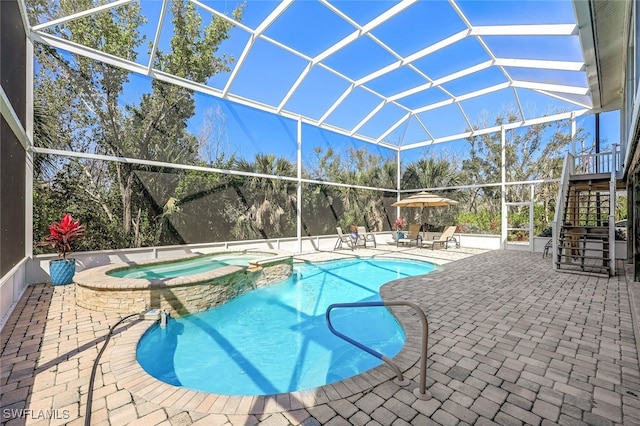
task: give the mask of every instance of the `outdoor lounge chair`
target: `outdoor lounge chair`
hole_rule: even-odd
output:
[[[334,246],[334,250],[337,249],[342,248],[343,243],[347,245],[351,250],[355,250],[355,242],[351,235],[347,234],[343,234],[342,229],[341,227],[336,227],[337,235],[338,233],[338,238]]]
[[[420,242],[422,238],[420,234],[420,230],[421,224],[410,224],[407,233],[404,238],[396,239],[396,245],[398,246],[401,244],[407,244],[411,245],[414,240],[416,245],[420,247]]]
[[[372,242],[374,246],[374,248],[377,247],[376,241],[375,238],[375,234],[370,232],[367,232],[365,227],[363,226],[358,226],[357,228],[357,232],[358,238],[357,236],[356,246],[358,241],[362,241],[364,245],[365,249],[366,248],[367,242]]]
[[[436,245],[448,249],[448,243],[451,241],[455,242],[454,234],[456,230],[457,226],[448,226],[443,232],[437,239],[429,240],[422,240],[422,247],[428,247],[430,246],[433,251]]]

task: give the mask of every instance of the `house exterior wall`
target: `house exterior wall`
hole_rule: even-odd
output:
[[[624,161],[628,200],[628,235],[627,258],[634,262],[634,281],[640,281],[640,142],[640,96],[640,41],[640,15],[637,2],[631,2],[631,13],[629,17],[625,43],[626,47],[622,81],[624,81],[623,98],[621,114],[621,133],[625,149]]]

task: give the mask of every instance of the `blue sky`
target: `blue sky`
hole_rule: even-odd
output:
[[[424,149],[415,149],[402,152],[403,163],[417,160],[421,158],[425,155],[432,155],[438,158],[464,158],[468,149],[468,142],[464,139],[451,142],[433,145]],[[600,114],[600,145],[601,151],[605,151],[614,143],[620,143],[620,116],[619,111],[613,111]],[[595,114],[589,114],[576,119],[577,129],[582,129],[586,136],[585,141],[585,147],[590,148],[594,146],[595,140]],[[522,128],[518,131],[523,132],[527,129]],[[570,151],[571,146],[567,147]]]
[[[496,115],[508,109],[520,114],[519,102],[525,119],[561,111],[580,109],[572,100],[584,105],[590,102],[586,95],[563,95],[565,100],[524,87],[509,87],[480,96],[471,96],[475,91],[515,81],[586,87],[585,71],[547,70],[533,67],[491,66],[466,76],[448,79],[449,75],[486,62],[493,58],[564,61],[583,61],[578,36],[548,36],[489,35],[463,38],[429,54],[420,56],[384,74],[368,77],[380,69],[412,56],[467,29],[464,18],[473,26],[554,24],[575,24],[571,0],[503,1],[457,1],[460,15],[447,0],[419,1],[372,29],[368,36],[361,37],[326,57],[305,74],[309,61],[398,3],[387,1],[334,1],[331,8],[312,0],[293,2],[256,40],[237,73],[222,73],[210,78],[207,84],[222,91],[234,77],[228,93],[256,101],[270,108],[278,108],[335,126],[369,138],[379,138],[411,109],[418,109],[416,115],[387,135],[386,141],[405,145],[465,132],[470,123],[476,125],[484,120],[491,127]],[[271,152],[295,160],[295,121],[198,93],[196,116],[189,121],[189,130],[199,135],[206,111],[217,106],[224,112],[227,127],[225,134],[231,149],[248,159],[258,152]],[[231,38],[222,43],[219,52],[239,59],[251,34],[278,5],[276,1],[247,0],[241,25],[231,30]],[[142,11],[149,21],[143,29],[149,41],[153,41],[162,2],[154,0],[140,0]],[[610,142],[619,139],[616,114],[604,114],[602,118],[602,139]],[[133,76],[122,101],[134,99],[150,87],[146,77]],[[160,48],[166,52],[174,29],[169,11],[160,35]],[[207,7],[229,14],[239,2],[202,0]],[[146,44],[139,49],[137,62],[146,67],[149,57]],[[442,144],[452,151],[464,149],[466,141]],[[404,94],[430,81],[441,81],[435,87]],[[402,152],[405,159],[419,158],[421,149]],[[592,133],[592,116],[580,120],[579,124]],[[211,18],[210,11],[198,6],[205,26]],[[305,78],[288,99],[288,91],[301,75]],[[433,103],[450,101],[453,95],[459,102],[432,108]],[[347,95],[343,95],[352,83],[364,80]],[[352,146],[361,146],[352,138],[346,138]],[[334,104],[342,95],[343,101],[331,111]],[[324,139],[345,140],[334,135]],[[374,112],[366,124],[360,122]],[[381,104],[385,97],[392,97],[391,101]],[[281,45],[297,51],[302,58]]]
[[[305,60],[264,40],[257,40],[231,87],[231,92],[277,107],[307,63]],[[295,2],[264,34],[312,58],[352,32],[355,27],[316,1]],[[466,27],[446,1],[418,2],[402,14],[375,29],[372,33],[401,55],[409,55]],[[547,1],[487,2],[467,1],[458,4],[472,24],[483,25],[560,23],[574,23],[573,10],[570,1]],[[582,60],[578,38],[553,36],[528,38],[520,36],[485,37],[485,41],[499,57],[530,59]],[[321,67],[314,67],[284,107],[314,119],[320,119],[349,85],[348,81]],[[396,60],[369,38],[362,38],[326,58],[325,64],[349,78],[358,79]],[[431,136],[438,138],[465,131],[468,124],[455,104],[418,114],[423,124],[414,119],[388,135],[390,141],[404,140],[404,144],[427,140],[422,124],[428,125]],[[487,53],[476,40],[467,39],[415,61],[415,68],[435,79],[487,60]],[[381,100],[364,88],[357,87],[327,118],[327,123],[348,129],[354,128]],[[515,108],[513,89],[506,90],[460,102],[473,125],[486,116],[493,116],[506,108]],[[423,83],[425,79],[414,70],[402,67],[368,83],[367,87],[385,96],[389,96]],[[522,80],[572,85],[586,85],[585,72],[537,70],[513,67],[508,72],[514,77]],[[442,87],[455,95],[461,95],[506,81],[499,69],[491,68],[479,73],[450,81]],[[531,90],[518,89],[517,94],[529,117],[542,115],[547,112],[578,108],[573,104],[554,99]],[[333,4],[359,24],[364,24],[396,2],[364,2],[342,1]],[[407,113],[397,105],[387,105],[358,131],[369,137],[377,137]],[[243,23],[252,28],[257,27],[278,2],[249,2],[246,7]],[[401,105],[411,108],[447,99],[448,95],[437,87],[403,98]],[[232,37],[220,49],[238,58],[250,36],[245,30],[237,28],[232,31]],[[230,73],[214,76],[210,82],[216,88],[224,88]],[[226,11],[231,8],[230,3],[214,2],[208,4]],[[407,32],[422,37],[406,37]],[[279,141],[283,138],[277,133],[273,138]]]

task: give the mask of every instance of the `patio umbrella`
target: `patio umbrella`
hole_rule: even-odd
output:
[[[435,207],[444,206],[457,205],[458,201],[423,191],[396,202],[392,204],[392,206],[401,207],[421,207],[423,217],[424,219],[424,207]]]

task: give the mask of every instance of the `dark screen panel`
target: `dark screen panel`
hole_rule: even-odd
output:
[[[4,275],[25,256],[25,166],[26,153],[18,138],[13,132],[3,116],[0,123],[0,276]],[[17,1],[11,0],[7,1],[1,0],[0,6],[0,82],[13,109],[24,127],[26,122],[26,39]]]
[[[11,130],[7,122],[2,118],[0,124],[0,254],[0,276],[4,275],[24,257],[25,249],[25,152],[21,144]]]
[[[2,87],[19,119],[24,127],[26,127],[26,90],[26,37],[17,1],[9,0],[1,0],[0,5],[0,79]]]
[[[396,195],[390,191],[386,192],[328,185],[310,184],[305,183],[302,187],[303,192],[302,199],[302,227],[304,236],[324,235],[335,234],[337,225],[342,227],[345,231],[349,230],[351,225],[364,226],[368,231],[375,232],[390,231],[396,218],[396,209],[390,205],[396,201]]]

